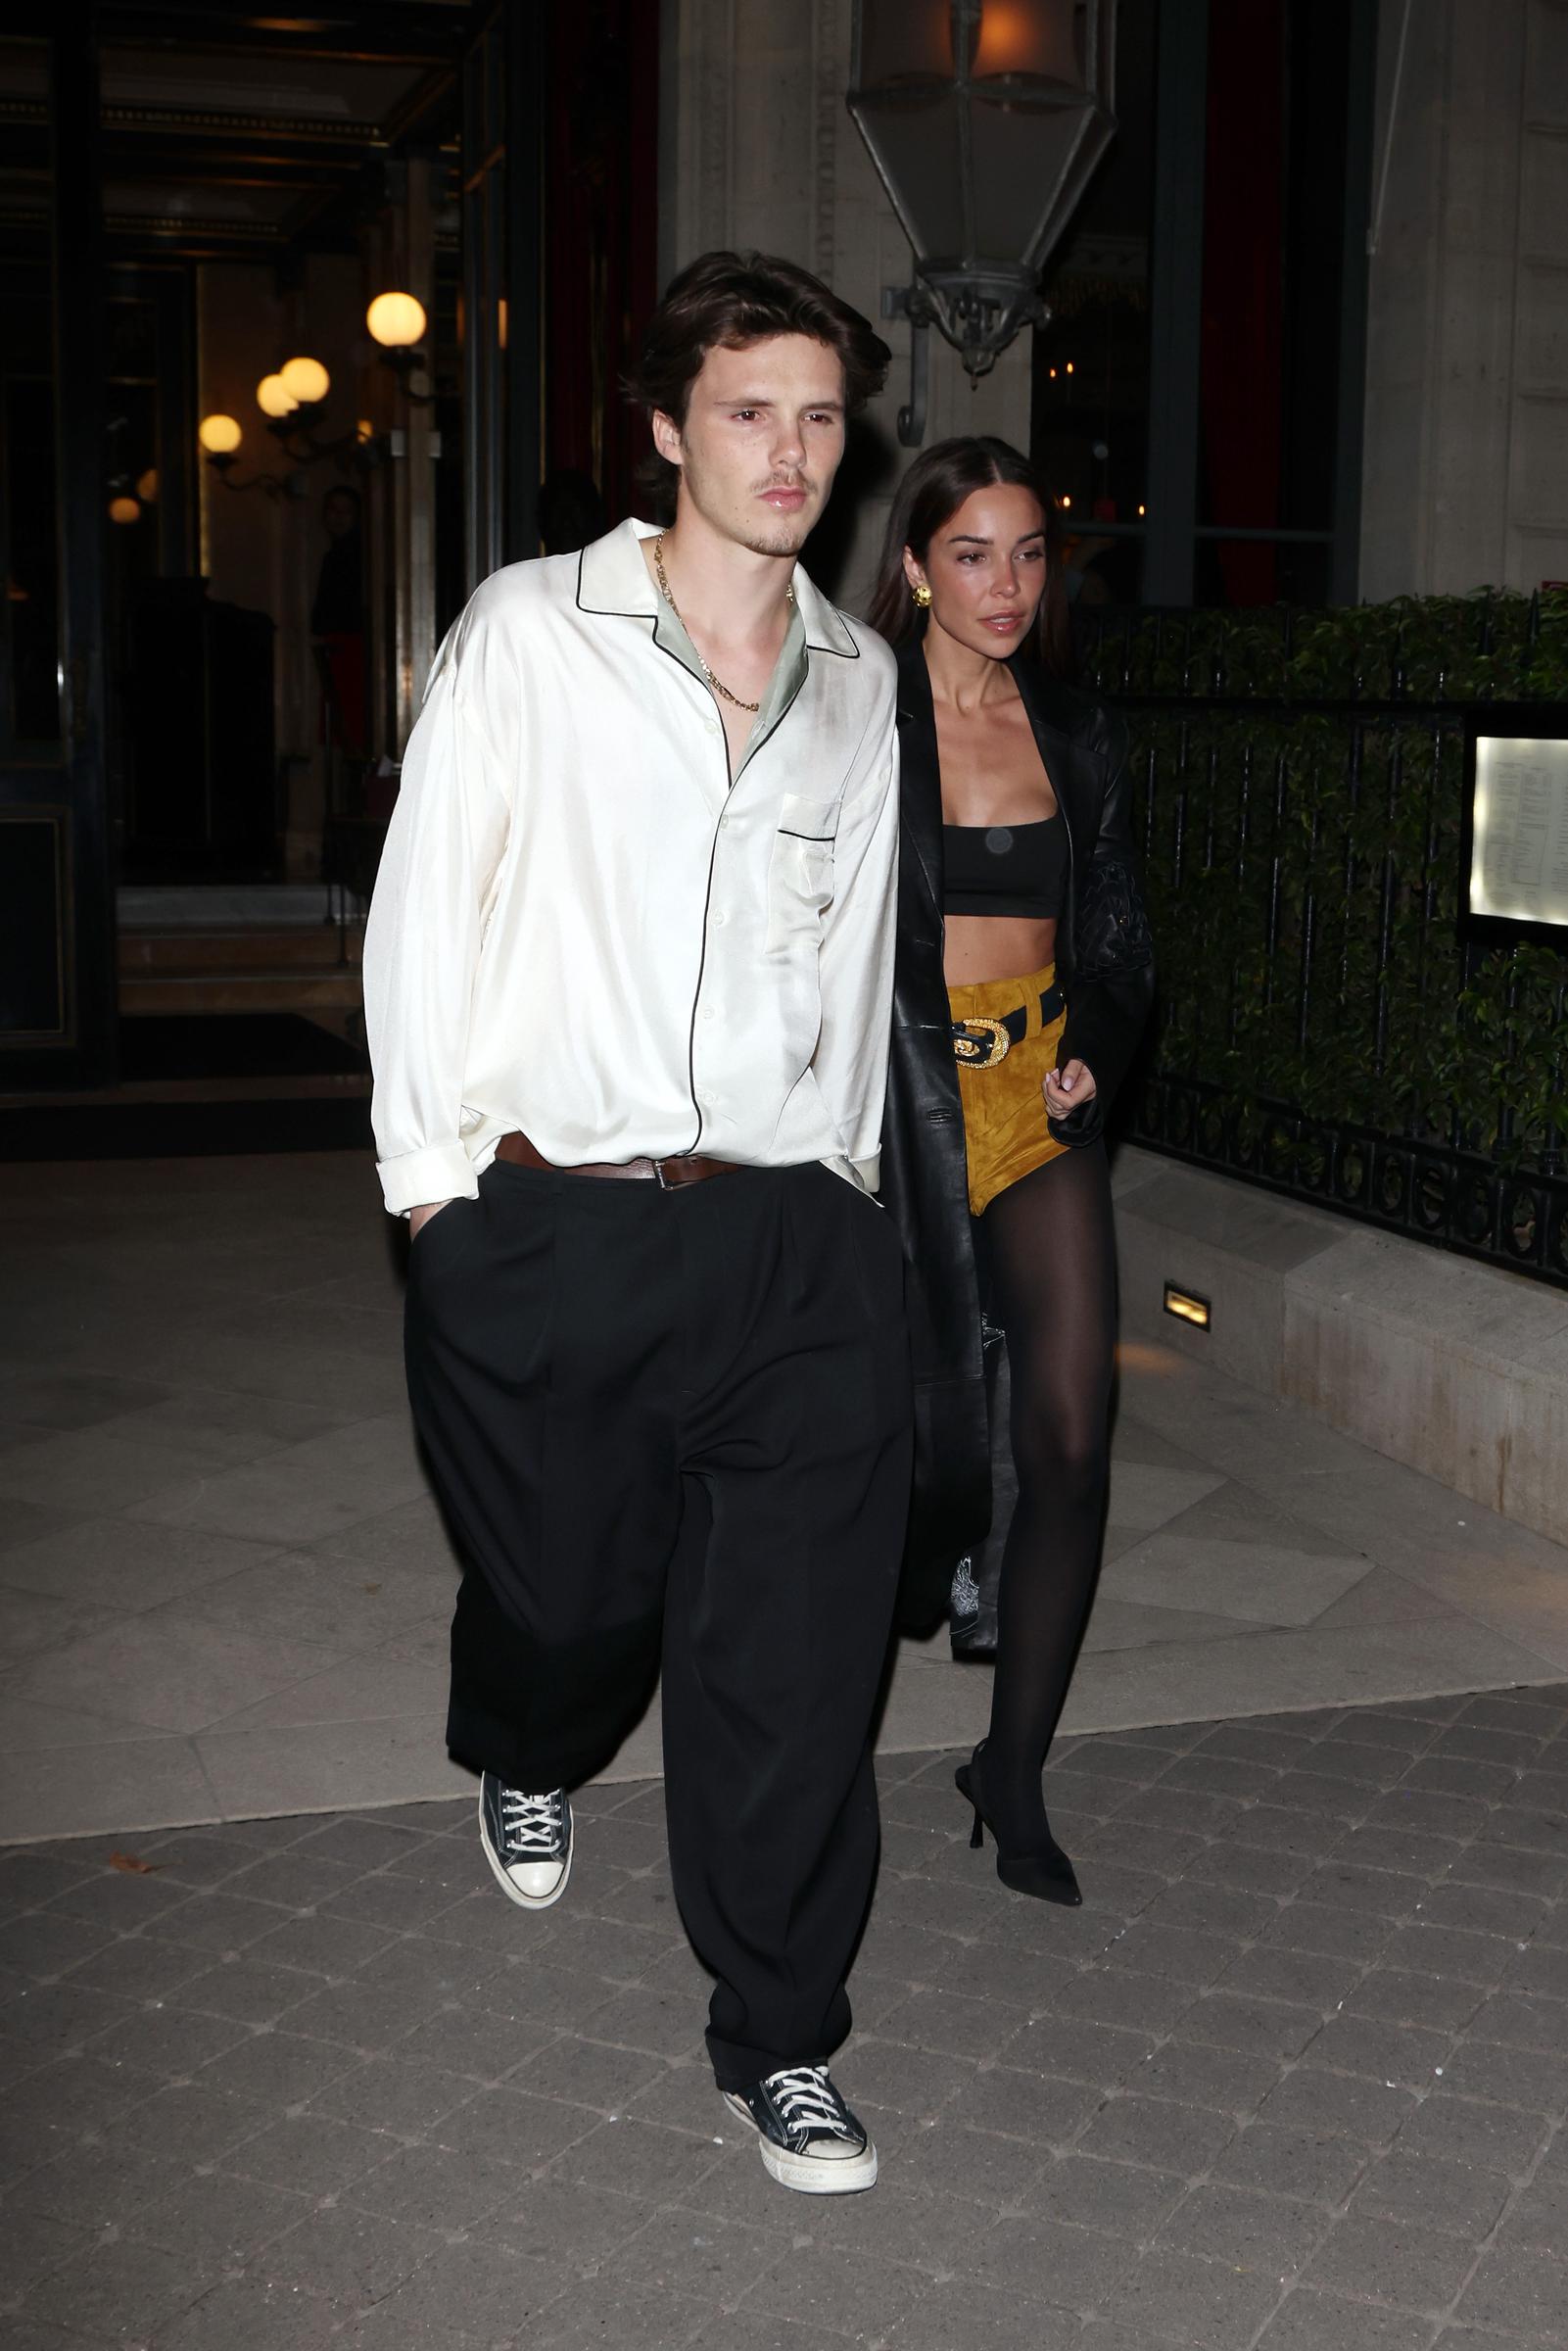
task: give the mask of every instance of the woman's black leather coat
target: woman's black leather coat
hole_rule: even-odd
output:
[[[915,1495],[901,1607],[905,1626],[928,1628],[941,1615],[957,1560],[977,1548],[991,1523],[991,1473],[985,1389],[960,1095],[943,970],[941,789],[931,690],[919,639],[898,648],[902,818],[892,1050],[881,1163],[881,1198],[894,1218],[917,1277],[911,1287],[917,1409]],[[1125,731],[1119,719],[1091,697],[1048,678],[1023,656],[1009,661],[1070,838],[1070,884],[1057,934],[1056,965],[1069,1007],[1058,1066],[1080,1057],[1096,1080],[1096,1098],[1050,1128],[1059,1140],[1077,1146],[1095,1141],[1140,1040],[1154,993],[1152,945],[1135,877]]]

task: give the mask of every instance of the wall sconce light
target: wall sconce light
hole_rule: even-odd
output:
[[[288,389],[280,372],[274,372],[263,377],[256,387],[256,397],[259,408],[269,420],[278,420],[293,414],[300,403]]]
[[[1164,1290],[1164,1311],[1194,1327],[1207,1332],[1211,1329],[1212,1308],[1209,1300],[1193,1293],[1186,1292],[1170,1281],[1166,1281]]]
[[[287,360],[279,371],[279,380],[292,401],[299,407],[318,407],[326,398],[330,390],[331,380],[329,372],[321,362],[308,356],[297,356]]]
[[[227,457],[231,462],[243,437],[241,428],[236,419],[221,413],[215,413],[203,418],[198,429],[198,437],[201,447],[211,457]]]
[[[1041,267],[1064,234],[1088,179],[1113,137],[1116,0],[855,0],[849,109],[913,250],[913,282],[883,289],[882,316],[907,316],[911,325],[911,398],[898,419],[899,440],[918,447],[926,429],[927,332],[932,325],[956,348],[973,381],[983,375],[1025,324],[1043,322],[1047,312],[1039,290]]]
[[[266,473],[258,473],[243,481],[233,478],[236,455],[243,437],[241,427],[235,418],[222,413],[214,413],[202,419],[198,429],[198,439],[210,464],[227,489],[238,493],[260,488],[274,499],[287,494],[291,486],[281,477]]]
[[[148,468],[138,478],[135,485],[136,496],[145,504],[157,504],[160,487],[159,473],[157,468]]]
[[[431,405],[435,396],[429,384],[425,356],[418,348],[427,332],[427,313],[415,296],[390,289],[374,298],[366,311],[366,328],[380,349],[380,358],[396,371],[404,397],[418,405]]]
[[[108,506],[108,517],[112,523],[123,526],[133,524],[141,518],[142,507],[138,500],[134,497],[122,493],[111,498]]]

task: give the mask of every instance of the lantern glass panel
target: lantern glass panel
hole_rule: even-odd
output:
[[[955,71],[950,0],[866,0],[862,10],[859,57],[859,85],[864,90],[912,78],[951,78]]]
[[[918,103],[887,103],[879,97],[865,104],[862,117],[865,131],[917,258],[924,262],[961,257],[967,245],[959,125],[964,102],[948,88]]]
[[[971,71],[975,77],[1018,74],[1043,76],[1081,85],[1084,73],[1085,7],[1070,0],[985,0]]]
[[[975,244],[978,255],[1029,262],[1036,257],[1048,228],[1060,228],[1063,211],[1078,193],[1080,164],[1104,142],[1094,137],[1101,124],[1084,99],[1043,106],[1011,107],[974,103],[972,152]]]

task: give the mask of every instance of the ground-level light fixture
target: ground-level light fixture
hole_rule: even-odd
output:
[[[1114,133],[1115,0],[856,0],[849,109],[914,251],[914,283],[883,290],[882,315],[907,315],[912,327],[912,389],[897,425],[901,442],[914,447],[924,438],[928,329],[932,324],[957,349],[973,380],[986,373],[1023,326],[1045,321],[1039,275]]]
[[[1210,1300],[1167,1280],[1164,1288],[1164,1312],[1198,1329],[1207,1331],[1211,1328],[1212,1307]]]

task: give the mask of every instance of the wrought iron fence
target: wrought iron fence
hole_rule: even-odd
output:
[[[1536,943],[1500,950],[1461,939],[1458,922],[1460,808],[1465,710],[1477,700],[1560,694],[1568,628],[1532,599],[1460,600],[1324,615],[1141,615],[1104,620],[1085,647],[1085,681],[1124,711],[1132,736],[1145,870],[1161,968],[1160,1010],[1143,1083],[1127,1104],[1131,1139],[1379,1225],[1568,1287],[1568,957]]]

